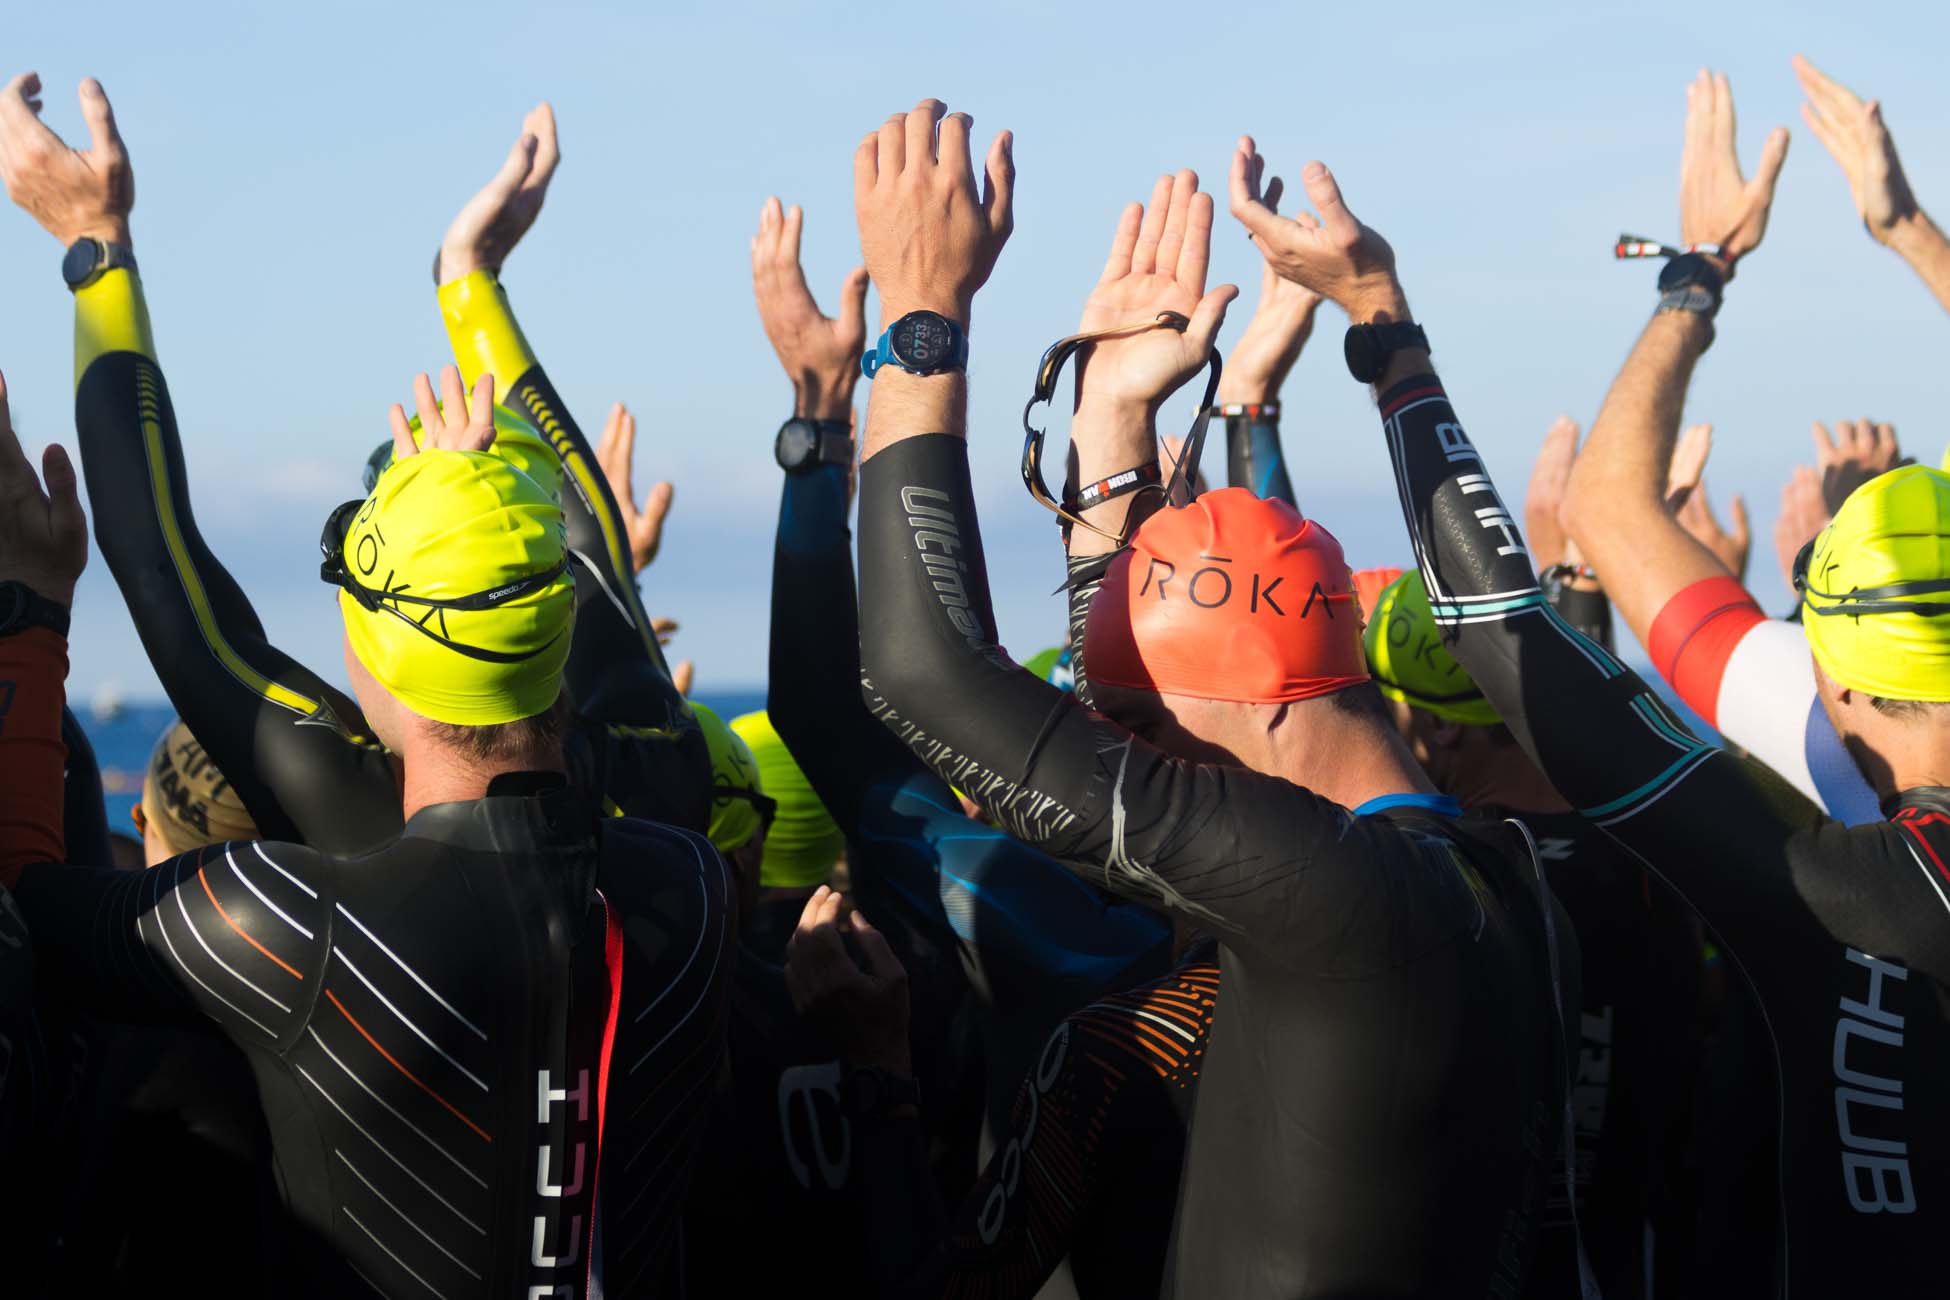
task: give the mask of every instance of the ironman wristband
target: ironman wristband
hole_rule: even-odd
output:
[[[1154,460],[1142,465],[1119,472],[1080,487],[1073,504],[1075,509],[1086,509],[1147,488],[1162,485],[1162,470],[1158,461]]]

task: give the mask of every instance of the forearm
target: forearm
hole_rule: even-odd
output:
[[[873,784],[903,776],[924,776],[920,763],[869,715],[859,695],[860,655],[845,467],[824,464],[810,472],[784,475],[773,565],[767,709],[773,723],[829,812],[850,832],[858,822],[862,797]]]
[[[1697,312],[1658,312],[1646,327],[1609,392],[1574,466],[1564,504],[1565,524],[1583,556],[1603,580],[1607,594],[1642,643],[1660,609],[1679,591],[1703,579],[1724,575],[1725,570],[1709,550],[1684,530],[1665,507],[1666,481],[1692,371],[1712,337],[1712,325]]]
[[[538,475],[528,462],[536,458],[525,444],[515,448],[499,437],[495,451],[541,479],[545,473],[557,476],[543,484],[559,488],[571,549],[577,553],[578,640],[584,619],[610,616],[627,622],[629,636],[664,677],[669,671],[636,591],[628,539],[606,478],[599,470],[588,441],[553,387],[516,320],[505,289],[490,271],[477,270],[441,285],[437,292],[444,322],[465,382],[470,386],[482,373],[494,376],[497,401],[524,416],[540,433],[550,460]]]
[[[1896,226],[1887,242],[1922,280],[1946,311],[1950,311],[1950,238],[1920,209]]]
[[[1082,396],[1076,405],[1071,428],[1071,442],[1077,459],[1078,483],[1096,483],[1125,472],[1159,465],[1155,408],[1145,403],[1118,402]],[[1071,529],[1067,548],[1072,562],[1110,554],[1120,549],[1114,538],[1127,538],[1148,516],[1163,505],[1163,492],[1158,490],[1137,490],[1082,510],[1078,516],[1092,527]]]
[[[383,753],[368,739],[358,708],[269,643],[249,600],[202,540],[191,505],[186,465],[168,388],[156,358],[140,283],[131,271],[112,270],[76,294],[76,423],[98,547],[120,587],[145,650],[173,706],[242,798],[261,834],[346,851],[361,850],[399,827],[398,792]]]
[[[0,638],[0,771],[7,775],[0,783],[0,886],[13,888],[24,865],[37,862],[63,862],[67,858],[63,835],[63,768],[67,752],[61,738],[67,664],[67,639],[49,628],[34,628]]]

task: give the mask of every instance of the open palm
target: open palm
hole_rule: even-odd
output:
[[[1079,399],[1155,406],[1204,366],[1226,306],[1237,294],[1230,284],[1205,292],[1214,209],[1210,196],[1199,192],[1197,175],[1189,169],[1158,179],[1149,207],[1131,203],[1123,212],[1102,277],[1086,302],[1080,332],[1148,325],[1162,313],[1175,313],[1190,323],[1182,328],[1146,328],[1092,344],[1079,371]]]

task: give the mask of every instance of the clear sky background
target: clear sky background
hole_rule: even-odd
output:
[[[1710,491],[1744,493],[1757,526],[1752,582],[1766,604],[1786,605],[1770,534],[1790,464],[1810,459],[1808,421],[1866,415],[1895,422],[1909,451],[1932,462],[1943,452],[1944,319],[1924,290],[1860,229],[1839,171],[1800,123],[1789,55],[1799,50],[1864,94],[1880,96],[1922,203],[1950,218],[1950,5],[1047,4],[872,6],[354,3],[313,6],[194,3],[11,6],[6,69],[40,71],[54,128],[84,139],[74,85],[96,74],[114,101],[138,176],[135,240],[185,445],[197,521],[282,646],[331,677],[341,677],[336,609],[316,577],[318,527],[331,506],[358,493],[358,470],[415,373],[447,360],[427,266],[450,215],[497,167],[535,100],[555,102],[566,156],[542,218],[504,275],[536,351],[593,439],[612,399],[639,411],[638,484],[671,477],[679,491],[663,558],[643,583],[648,606],[683,623],[675,654],[696,659],[704,690],[762,682],[777,476],[769,446],[791,398],[752,309],[747,244],[766,194],[806,206],[805,263],[823,307],[858,256],[850,197],[850,151],[885,116],[930,93],[975,116],[978,148],[1003,126],[1017,131],[1017,230],[975,312],[971,369],[974,462],[1004,641],[1020,658],[1061,637],[1056,532],[1016,478],[1020,410],[1044,346],[1073,327],[1121,209],[1161,172],[1192,165],[1221,207],[1212,273],[1246,288],[1221,344],[1238,336],[1255,296],[1260,260],[1223,208],[1233,138],[1252,131],[1278,175],[1316,156],[1332,164],[1355,211],[1389,237],[1452,396],[1514,505],[1545,427],[1562,411],[1587,424],[1654,301],[1651,264],[1614,264],[1608,249],[1621,229],[1674,240],[1685,82],[1703,64],[1730,73],[1748,163],[1773,124],[1795,134],[1766,245],[1739,273],[1687,411],[1718,426]],[[1341,366],[1339,315],[1330,308],[1287,388],[1286,438],[1301,503],[1338,533],[1356,565],[1402,562],[1407,548],[1371,401]],[[70,307],[54,242],[18,211],[0,211],[0,353],[25,443],[72,442]],[[81,699],[110,684],[134,700],[159,693],[112,581],[97,557],[77,594],[71,689]],[[1167,409],[1167,430],[1190,420],[1187,395]]]

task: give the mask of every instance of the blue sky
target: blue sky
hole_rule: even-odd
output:
[[[44,76],[50,122],[71,140],[82,136],[74,83],[96,74],[113,98],[137,166],[136,242],[186,447],[197,519],[282,646],[333,678],[340,674],[336,613],[315,569],[319,522],[346,496],[412,374],[446,359],[427,268],[445,221],[502,159],[525,109],[544,96],[556,103],[566,154],[545,214],[504,277],[545,366],[592,436],[617,397],[639,412],[638,481],[673,478],[679,494],[663,561],[645,578],[646,604],[683,622],[676,653],[698,660],[701,687],[720,690],[763,680],[776,475],[769,444],[791,400],[752,310],[747,243],[767,193],[807,207],[807,269],[824,306],[856,256],[848,159],[861,134],[928,93],[974,114],[979,144],[1004,125],[1017,131],[1018,229],[974,315],[973,452],[1005,643],[1024,656],[1061,635],[1055,531],[1015,478],[1020,410],[1042,347],[1073,327],[1120,210],[1161,172],[1189,164],[1221,199],[1213,275],[1247,288],[1224,337],[1235,338],[1251,305],[1259,259],[1222,208],[1231,141],[1250,130],[1279,175],[1317,156],[1333,165],[1355,210],[1389,237],[1451,393],[1514,504],[1540,435],[1559,411],[1588,422],[1653,301],[1650,266],[1613,264],[1608,245],[1621,229],[1673,239],[1685,81],[1702,64],[1732,76],[1747,159],[1773,124],[1795,132],[1768,242],[1735,283],[1687,413],[1718,425],[1710,489],[1744,492],[1756,520],[1755,587],[1773,607],[1786,603],[1769,536],[1790,463],[1809,458],[1808,421],[1867,415],[1895,422],[1913,454],[1933,461],[1944,448],[1939,357],[1950,326],[1900,262],[1862,234],[1838,170],[1799,121],[1789,54],[1799,51],[1883,104],[1922,202],[1950,219],[1950,91],[1940,75],[1950,9],[1789,4],[1699,6],[1391,5],[1256,5],[706,6],[369,4],[199,5],[15,6],[6,57]],[[1406,549],[1372,405],[1338,360],[1341,320],[1330,310],[1287,388],[1287,439],[1298,492],[1362,564],[1400,562]],[[25,443],[72,442],[70,308],[55,244],[19,212],[0,212],[0,353]],[[133,699],[158,693],[113,583],[97,560],[78,592],[71,687],[81,697],[111,683]],[[1166,411],[1168,429],[1189,420],[1188,397]]]

